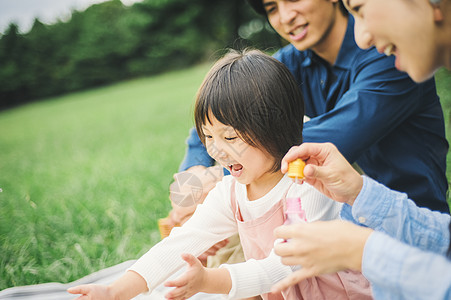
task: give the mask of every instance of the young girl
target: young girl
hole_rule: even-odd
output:
[[[304,112],[300,90],[288,69],[275,59],[259,51],[231,52],[215,64],[205,78],[198,92],[195,107],[196,128],[210,155],[224,167],[230,170],[231,175],[224,177],[208,195],[203,204],[199,205],[195,213],[182,227],[174,228],[169,236],[153,247],[130,268],[124,276],[110,286],[85,285],[69,289],[69,293],[80,293],[89,297],[82,299],[128,299],[142,292],[151,291],[188,262],[195,267],[189,267],[187,277],[191,273],[203,272],[195,258],[214,244],[238,232],[240,236],[247,263],[213,270],[216,276],[208,277],[205,284],[198,285],[196,280],[188,282],[187,286],[178,288],[168,293],[167,297],[175,299],[185,299],[198,292],[228,294],[230,298],[247,297],[269,292],[271,285],[291,273],[291,268],[281,264],[277,257],[270,254],[274,244],[273,229],[284,222],[284,199],[294,190],[292,180],[280,172],[281,159],[290,148],[302,142],[302,121]],[[311,279],[285,291],[281,294],[264,294],[264,299],[302,299],[306,297],[338,299],[371,299],[369,285],[361,273],[341,272]],[[299,192],[308,221],[336,219],[342,205],[327,198],[307,184],[302,184]],[[181,285],[179,280],[166,285]]]

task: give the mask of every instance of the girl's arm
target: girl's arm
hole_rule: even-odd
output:
[[[251,259],[243,263],[229,264],[225,264],[218,268],[204,268],[196,257],[188,254],[183,254],[182,257],[188,264],[187,270],[183,275],[176,279],[165,283],[166,287],[175,287],[175,289],[165,295],[167,299],[176,300],[186,299],[200,292],[215,294],[226,294],[228,299],[241,299],[255,296],[269,292],[272,285],[292,273],[292,268],[280,264],[280,258],[272,252],[267,258],[259,260]]]
[[[208,249],[214,244],[227,238],[236,232],[236,226],[230,206],[230,184],[225,177],[209,194],[203,204],[199,205],[191,218],[181,227],[174,228],[169,236],[161,241],[140,258],[130,269],[141,275],[146,280],[149,290],[153,290],[157,286],[164,282],[167,278],[185,265],[185,261],[179,256],[183,253],[188,253],[197,257]]]
[[[145,254],[130,268],[126,274],[110,286],[89,285],[76,287],[68,291],[72,293],[81,293],[89,295],[87,299],[117,299],[128,299],[142,292],[151,291],[179,269],[183,267],[185,263],[180,257],[181,253],[189,253],[197,257],[213,245],[236,232],[236,226],[230,206],[230,182],[221,181],[208,195],[204,204],[200,205],[192,217],[181,227],[174,228],[169,236],[158,243]]]

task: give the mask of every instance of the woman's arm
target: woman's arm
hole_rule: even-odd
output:
[[[451,299],[451,261],[444,256],[429,252],[423,251],[417,248],[405,244],[380,232],[374,232],[369,238],[365,246],[362,263],[362,272],[372,285],[373,294],[376,299]]]
[[[362,189],[352,206],[345,205],[342,211],[342,217],[355,223],[361,225],[383,232],[400,241],[419,248],[419,249],[431,251],[444,255],[448,248],[450,239],[448,227],[450,220],[450,215],[419,207],[403,193],[391,190],[386,187],[367,177],[364,177]]]

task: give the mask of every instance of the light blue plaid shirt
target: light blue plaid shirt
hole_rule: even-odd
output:
[[[450,239],[448,227],[450,222],[450,215],[437,212],[433,212],[428,209],[418,207],[403,193],[393,191],[363,175],[364,181],[363,187],[353,206],[344,205],[341,213],[341,217],[356,224],[377,230],[370,235],[364,249],[362,265],[362,272],[371,283],[375,299],[451,299],[451,261],[445,257]]]

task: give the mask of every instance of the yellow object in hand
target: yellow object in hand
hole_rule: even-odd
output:
[[[303,171],[305,166],[305,162],[304,161],[300,159],[296,159],[288,164],[288,170],[287,175],[292,178],[303,179],[304,177]]]

